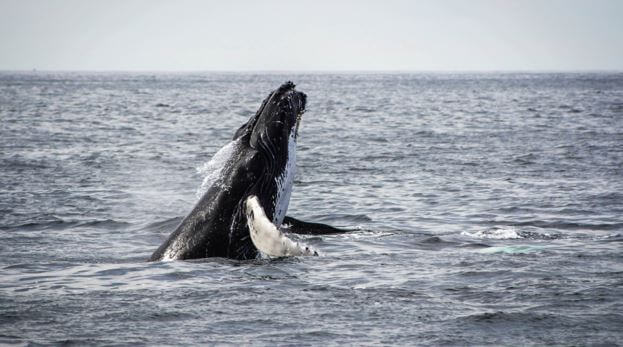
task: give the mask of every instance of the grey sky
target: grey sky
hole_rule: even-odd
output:
[[[0,70],[193,70],[541,70],[623,70],[623,0],[598,0],[590,1],[564,0],[519,1],[497,0],[443,1],[322,1],[289,0],[285,1],[142,1],[120,0],[95,1],[83,0],[0,0]]]

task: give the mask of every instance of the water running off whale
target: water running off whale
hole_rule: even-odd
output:
[[[169,260],[214,257],[224,257],[236,259],[252,259],[264,254],[270,256],[317,255],[314,251],[287,238],[279,229],[284,219],[288,221],[290,231],[310,234],[325,234],[343,231],[323,224],[302,222],[286,216],[296,169],[296,144],[301,117],[305,111],[306,95],[295,90],[295,84],[287,81],[265,99],[256,114],[237,130],[232,141],[220,150],[206,166],[205,170],[209,172],[202,185],[203,195],[192,210],[163,244],[153,253],[151,260]]]

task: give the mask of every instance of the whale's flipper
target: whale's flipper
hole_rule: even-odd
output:
[[[283,221],[282,228],[286,229],[289,232],[297,234],[314,235],[324,235],[344,233],[351,232],[352,230],[339,229],[329,225],[319,223],[305,222],[294,218],[289,216],[286,216]]]
[[[249,196],[246,200],[246,211],[247,223],[251,239],[256,248],[266,255],[276,257],[310,255],[318,255],[318,253],[308,247],[293,241],[288,238],[267,218],[265,213],[256,196]]]

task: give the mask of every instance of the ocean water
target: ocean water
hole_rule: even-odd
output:
[[[286,74],[2,72],[0,80],[0,344],[151,345],[207,344],[298,345],[614,345],[623,343],[623,74],[449,74]],[[259,106],[264,97],[288,79],[309,96],[299,135],[297,172],[289,216],[351,229],[349,233],[331,236],[291,236],[316,248],[321,256],[247,261],[222,259],[164,262],[146,261],[195,204],[203,179],[210,179],[210,159]]]

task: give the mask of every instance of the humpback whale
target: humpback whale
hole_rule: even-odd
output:
[[[338,232],[342,230],[316,223],[308,223],[286,216],[296,168],[296,144],[300,122],[306,106],[306,94],[295,90],[293,82],[286,82],[268,96],[254,115],[234,133],[233,150],[220,172],[219,178],[210,185],[191,211],[167,239],[153,254],[150,260],[179,260],[212,257],[223,257],[242,260],[256,258],[260,255],[276,256],[317,255],[312,249],[291,240],[279,229],[285,218],[290,232],[306,234],[324,234]]]

